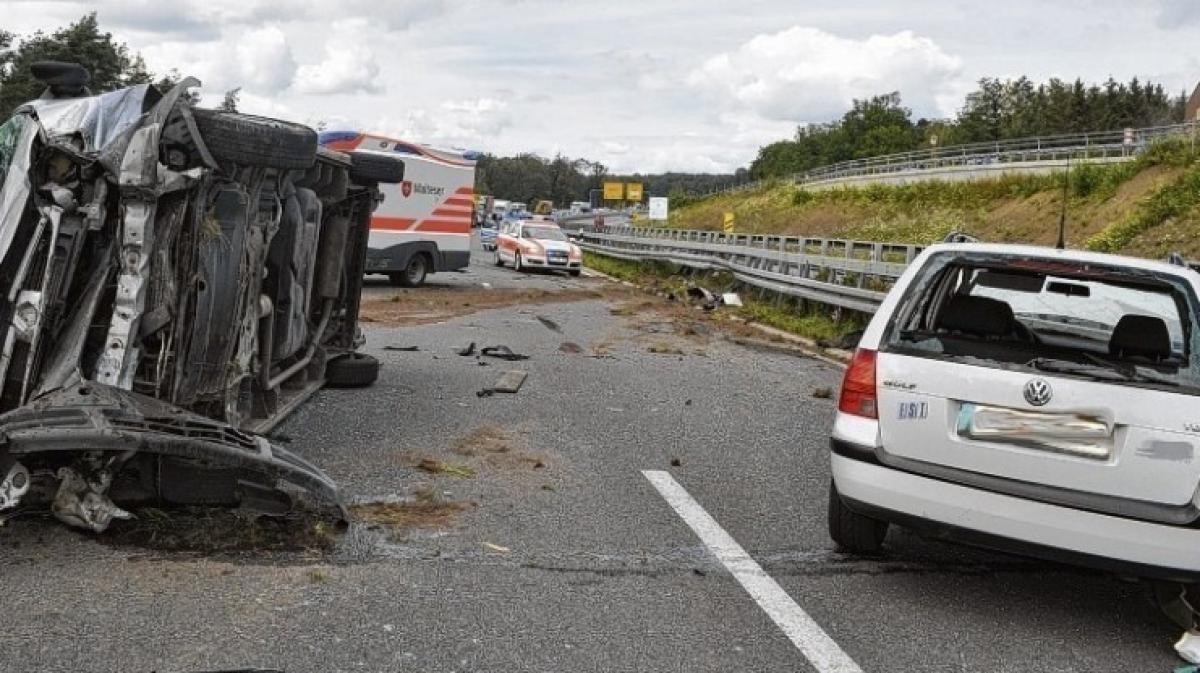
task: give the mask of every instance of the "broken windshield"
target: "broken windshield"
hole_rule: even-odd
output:
[[[0,191],[2,191],[5,183],[5,179],[9,168],[13,161],[14,156],[22,130],[28,122],[28,118],[19,114],[0,125]]]

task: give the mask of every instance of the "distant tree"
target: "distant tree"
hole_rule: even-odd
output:
[[[172,68],[154,83],[155,87],[164,93],[168,92],[181,82],[184,76],[176,69]],[[194,90],[190,90],[185,94],[188,101],[193,105],[197,105],[201,99],[200,95]]]
[[[32,77],[30,66],[37,61],[54,60],[80,63],[91,72],[90,90],[104,91],[153,81],[141,56],[131,53],[126,44],[113,41],[111,33],[100,32],[95,11],[66,27],[49,34],[39,31],[17,43],[11,33],[4,32],[0,40],[0,96],[0,119],[8,117],[18,105],[42,95],[44,87]]]
[[[222,102],[218,109],[225,112],[238,112],[238,107],[241,89],[240,86],[225,92]]]

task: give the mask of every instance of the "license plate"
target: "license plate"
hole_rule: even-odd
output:
[[[1010,445],[1099,459],[1110,458],[1113,448],[1113,430],[1107,422],[1095,416],[1081,414],[1037,412],[969,403],[961,403],[957,420],[957,435],[962,438]]]

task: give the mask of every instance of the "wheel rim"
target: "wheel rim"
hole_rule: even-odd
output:
[[[514,265],[515,270],[521,270],[522,267],[521,258],[519,254],[515,256]]]
[[[425,272],[425,262],[423,257],[417,256],[412,259],[406,271],[406,276],[408,281],[414,283],[418,282],[424,278]]]

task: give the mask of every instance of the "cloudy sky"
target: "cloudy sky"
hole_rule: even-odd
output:
[[[1200,81],[1200,0],[1016,0],[972,2],[949,0],[654,0],[583,2],[537,0],[0,0],[4,28],[22,33],[56,28],[96,9],[102,26],[143,54],[154,72],[175,68],[201,78],[207,103],[216,104],[225,89],[242,86],[242,110],[342,128],[370,130],[419,142],[507,154],[527,151],[588,157],[621,172],[674,170],[724,172],[748,164],[761,144],[792,135],[797,124],[838,117],[852,99],[898,89],[918,116],[950,116],[974,80],[984,76],[1083,77],[1088,80],[1150,78],[1179,91]]]

